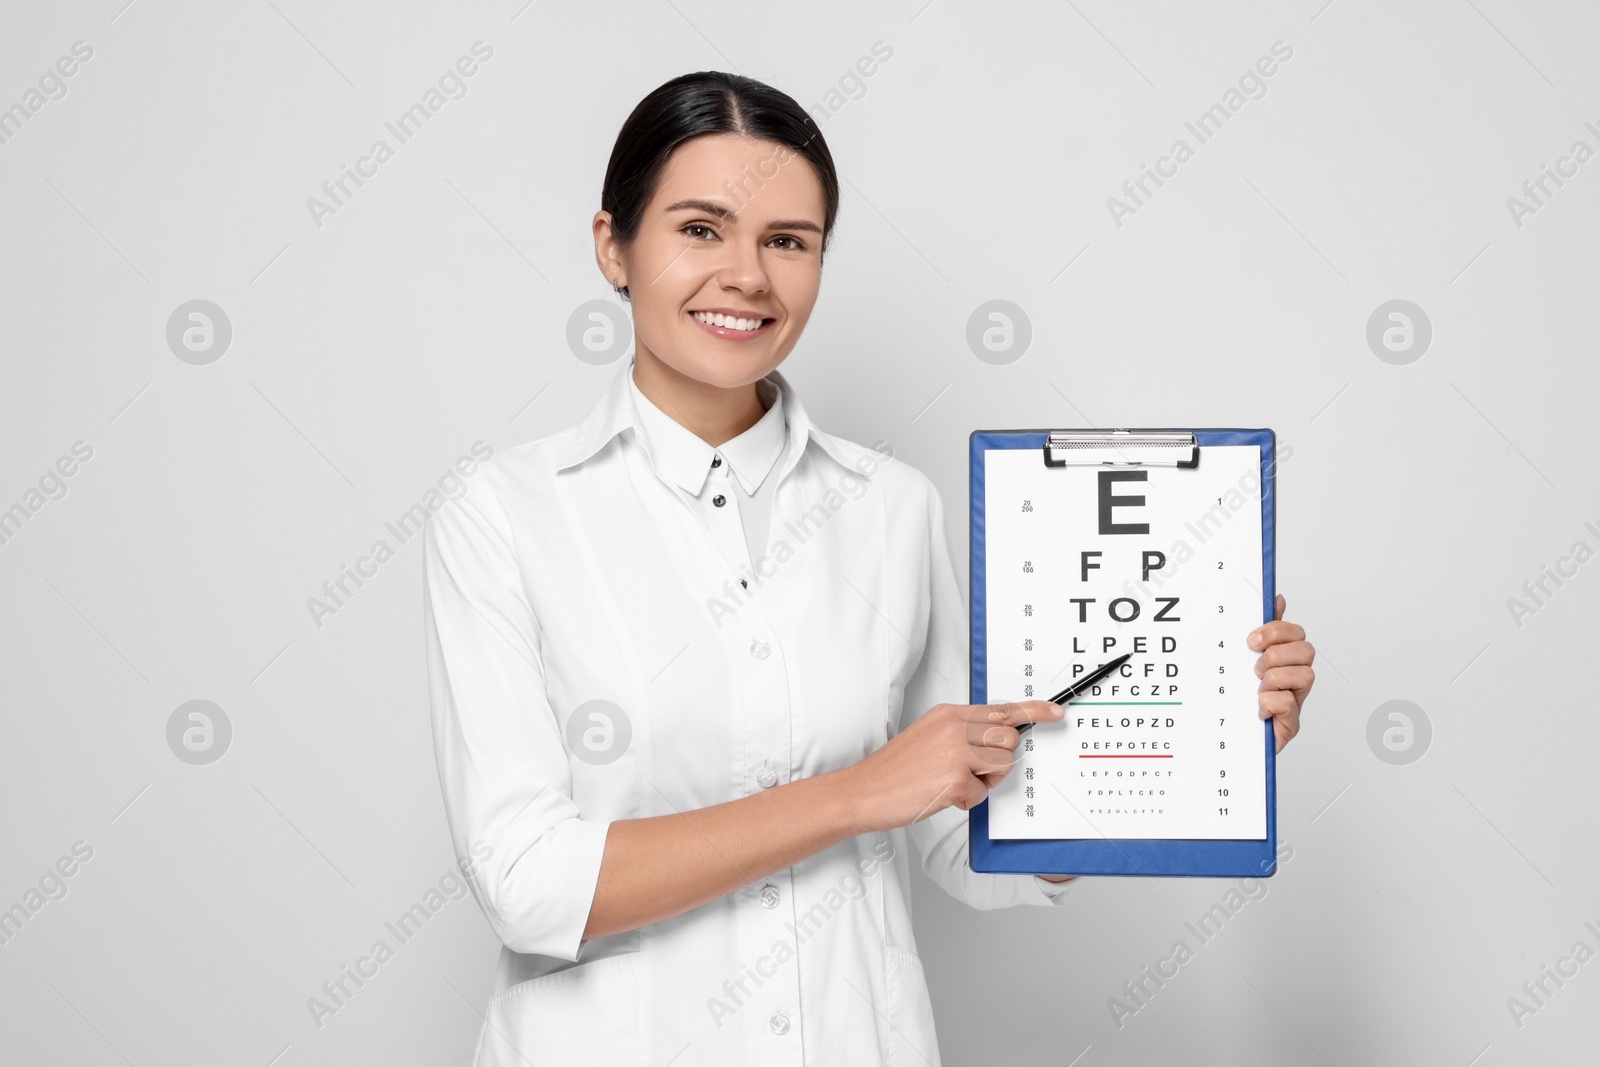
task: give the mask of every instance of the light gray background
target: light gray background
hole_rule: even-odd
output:
[[[1505,1002],[1600,922],[1593,770],[1599,732],[1584,677],[1600,574],[1592,561],[1517,627],[1506,602],[1600,523],[1591,410],[1599,161],[1592,161],[1518,227],[1506,201],[1600,124],[1594,7],[1494,1],[1177,4],[810,3],[789,8],[684,0],[632,3],[108,3],[7,5],[0,40],[0,106],[11,106],[79,39],[95,53],[0,151],[0,279],[5,375],[0,407],[0,509],[12,506],[80,439],[94,454],[1,550],[5,710],[0,908],[16,903],[80,839],[94,855],[0,952],[5,1060],[83,1064],[461,1064],[480,1024],[497,944],[472,899],[453,901],[319,1030],[305,1004],[452,864],[427,725],[417,540],[318,629],[305,602],[358,557],[479,438],[500,448],[570,425],[620,368],[579,361],[564,340],[573,309],[610,295],[593,266],[589,226],[615,131],[641,95],[685,70],[738,69],[815,106],[880,39],[894,52],[822,125],[843,177],[842,211],[818,309],[785,369],[824,428],[864,443],[882,439],[941,486],[965,571],[965,440],[970,429],[1061,425],[1267,425],[1295,450],[1279,473],[1278,580],[1319,653],[1304,730],[1279,761],[1279,827],[1295,858],[1121,1030],[1106,1005],[1235,882],[1086,879],[1063,910],[968,911],[918,876],[917,923],[947,1063],[1512,1064],[1592,1057],[1600,962],[1590,962],[1518,1029]],[[479,38],[495,53],[415,139],[318,229],[305,205]],[[200,768],[175,758],[164,734],[173,709],[194,698],[217,702],[235,731],[224,759]],[[1413,700],[1432,720],[1432,748],[1407,767],[1382,763],[1365,740],[1371,712],[1390,699]],[[978,360],[965,341],[968,316],[991,299],[1011,300],[1029,316],[1032,347],[1003,367]],[[213,300],[232,321],[232,347],[208,367],[179,361],[164,338],[174,308]],[[1420,361],[1391,366],[1367,346],[1368,316],[1394,298],[1423,307],[1434,337]],[[1280,39],[1294,57],[1204,146],[1183,129]],[[1183,136],[1198,151],[1137,213],[1115,225],[1106,200]]]

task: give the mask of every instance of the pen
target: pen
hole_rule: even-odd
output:
[[[1088,675],[1062,691],[1049,701],[1062,706],[1078,696],[1128,661],[1131,657],[1131,652],[1120,656],[1091,671]],[[1017,728],[1019,735],[1024,733],[1035,724],[1028,721]]]

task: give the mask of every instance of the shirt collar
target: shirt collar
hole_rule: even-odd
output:
[[[787,441],[782,392],[772,383],[764,379],[756,385],[767,409],[758,422],[720,446],[713,446],[676,421],[643,393],[630,373],[626,377],[634,406],[639,418],[636,428],[642,430],[647,452],[662,475],[680,486],[692,495],[699,495],[709,474],[714,455],[720,453],[731,472],[737,477],[747,495],[753,495],[775,464]]]
[[[638,439],[640,415],[630,393],[634,360],[630,359],[577,425],[573,428],[557,463],[558,472],[579,464],[599,453],[614,437],[631,430]],[[780,478],[796,465],[804,448],[813,439],[823,452],[848,471],[864,474],[854,462],[844,442],[814,425],[790,382],[779,370],[774,369],[763,380],[778,389],[782,407],[781,417],[787,424],[786,445]],[[700,440],[706,450],[701,475],[708,471],[712,446]]]

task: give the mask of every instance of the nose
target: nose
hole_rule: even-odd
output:
[[[769,281],[764,268],[762,248],[752,242],[740,241],[729,241],[726,261],[718,275],[718,281],[724,288],[737,290],[746,293],[758,293],[766,291]]]

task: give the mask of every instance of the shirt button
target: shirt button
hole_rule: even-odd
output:
[[[765,763],[757,776],[758,784],[763,788],[769,788],[776,784],[778,780],[777,775]]]
[[[720,508],[726,504],[726,496],[719,494],[713,498],[713,505]]]
[[[768,908],[774,908],[778,905],[780,898],[780,893],[778,889],[769,883],[763,886],[760,895],[761,903]]]
[[[760,639],[755,639],[750,646],[750,651],[753,657],[759,659],[764,659],[768,657],[770,653],[770,649],[768,644]]]
[[[722,462],[721,456],[714,456],[711,466],[714,468],[720,467]]]
[[[790,1025],[787,1015],[781,1008],[770,1017],[770,1026],[774,1033],[781,1035],[788,1032]]]

